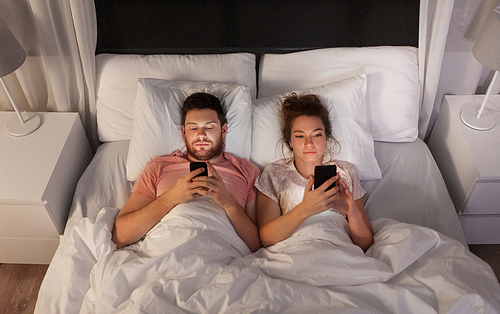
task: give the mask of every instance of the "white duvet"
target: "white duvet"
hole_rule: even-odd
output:
[[[345,231],[345,220],[338,214],[327,212],[310,218],[288,239],[269,248],[263,248],[252,254],[238,236],[224,212],[210,198],[200,198],[195,201],[177,206],[139,242],[118,251],[111,239],[111,233],[118,208],[102,208],[94,224],[89,218],[83,218],[67,231],[50,266],[40,292],[35,313],[266,313],[271,312],[312,313],[500,313],[500,286],[489,265],[473,255],[460,243],[431,229],[382,218],[373,221],[374,245],[365,253],[351,242]]]

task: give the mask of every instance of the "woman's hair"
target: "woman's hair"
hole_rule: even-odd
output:
[[[192,110],[210,109],[216,111],[219,120],[222,127],[227,122],[225,113],[218,98],[208,93],[199,92],[190,95],[186,99],[183,104],[181,111],[181,122],[184,126],[187,113]]]
[[[292,129],[295,119],[301,116],[316,117],[320,119],[324,125],[327,144],[330,139],[333,143],[332,147],[328,145],[325,154],[332,154],[331,148],[335,147],[338,146],[340,151],[340,144],[332,135],[331,123],[329,119],[329,112],[321,102],[317,96],[313,94],[299,96],[294,93],[283,99],[280,112],[281,128],[281,139],[280,139],[282,151],[282,155],[285,156],[284,147],[286,145],[290,152],[294,152],[290,144],[292,133]]]

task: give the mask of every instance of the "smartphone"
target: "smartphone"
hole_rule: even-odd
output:
[[[318,188],[320,186],[326,181],[337,174],[337,166],[335,165],[323,165],[321,166],[317,166],[315,167],[314,176],[314,189]],[[337,182],[333,182],[326,190],[328,190],[334,187],[336,183]]]
[[[191,172],[199,168],[204,168],[204,171],[200,174],[199,174],[194,177],[203,176],[208,176],[208,173],[207,166],[206,162],[191,162],[190,165],[190,170]]]

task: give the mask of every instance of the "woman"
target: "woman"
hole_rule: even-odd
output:
[[[331,133],[331,126],[327,110],[315,95],[298,96],[293,94],[284,99],[281,110],[282,134],[282,141],[292,153],[292,158],[279,160],[267,166],[256,181],[255,185],[259,191],[257,197],[257,220],[261,242],[266,247],[277,243],[291,236],[307,218],[330,209],[345,217],[352,242],[366,251],[373,242],[373,233],[365,212],[362,197],[366,193],[361,184],[354,167],[350,163],[331,159],[328,147],[328,140],[338,145]],[[337,164],[338,174],[331,178],[318,188],[313,189],[314,181],[314,167],[323,164]],[[331,189],[326,189],[335,181],[335,187]]]

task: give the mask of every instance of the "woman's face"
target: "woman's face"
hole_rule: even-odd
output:
[[[309,163],[307,164],[321,165],[326,146],[327,140],[324,126],[320,118],[317,117],[301,116],[295,119],[292,126],[290,144],[293,149],[294,157],[296,162]]]

